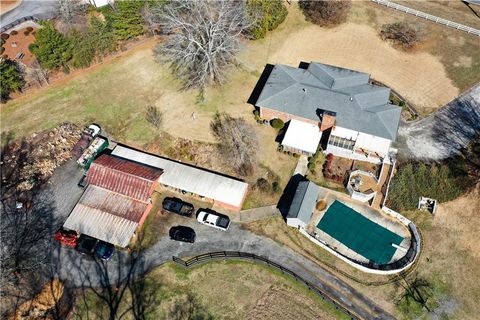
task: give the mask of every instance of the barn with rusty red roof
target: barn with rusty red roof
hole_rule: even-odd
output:
[[[151,196],[163,171],[159,169],[105,154],[101,156],[93,162],[87,174],[87,188],[75,207],[65,222],[64,227],[125,248],[137,229],[143,224],[151,209]]]

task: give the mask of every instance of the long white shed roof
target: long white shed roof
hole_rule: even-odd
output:
[[[158,180],[161,184],[196,194],[240,209],[249,185],[244,182],[189,165],[180,163],[175,161],[152,155],[120,145],[117,145],[112,152],[113,155],[148,165],[154,167],[163,169],[163,173]]]

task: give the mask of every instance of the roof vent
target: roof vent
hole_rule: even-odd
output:
[[[306,88],[302,88],[302,90],[305,94],[307,90],[306,89]]]
[[[353,97],[351,95],[350,97],[350,101],[353,101]]]

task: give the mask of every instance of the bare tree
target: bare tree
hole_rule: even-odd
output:
[[[247,124],[243,118],[234,118],[225,113],[221,114],[217,114],[211,124],[211,128],[219,143],[219,148],[226,161],[235,168],[238,174],[245,176],[251,175],[253,172],[253,167],[256,161],[256,153],[258,149],[258,140],[254,128]]]
[[[185,88],[199,88],[202,94],[206,85],[210,83],[223,83],[226,79],[225,68],[236,61],[236,55],[240,48],[239,40],[242,34],[248,27],[243,1],[230,1],[226,0],[212,1],[203,1],[187,0],[185,1],[172,1],[164,7],[160,16],[160,24],[163,32],[169,35],[167,40],[155,49],[155,53],[158,59],[169,63],[175,73],[183,82]]]
[[[157,107],[153,106],[149,106],[146,110],[146,120],[158,130],[161,126],[163,122],[163,113]]]
[[[67,33],[76,28],[81,28],[86,27],[86,19],[85,15],[87,7],[85,1],[81,0],[57,0],[56,15],[58,22],[56,27],[59,31],[63,33]]]
[[[155,2],[146,1],[144,6],[142,7],[141,12],[142,17],[145,23],[146,27],[148,31],[151,35],[155,35],[160,33],[160,22],[159,18],[162,9],[161,5]]]

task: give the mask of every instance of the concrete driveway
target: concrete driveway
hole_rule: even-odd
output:
[[[468,145],[473,138],[480,133],[480,84],[478,84],[454,100],[429,116],[418,121],[407,123],[402,122],[400,126],[397,146],[399,150],[399,154],[408,158],[424,160],[431,160],[435,161],[449,158],[459,153],[464,147]]]

